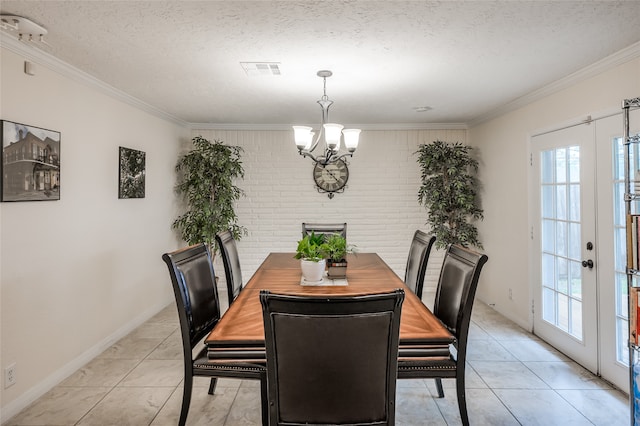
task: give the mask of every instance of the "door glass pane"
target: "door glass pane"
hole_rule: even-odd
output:
[[[561,294],[557,294],[557,309],[558,309],[556,326],[565,331],[569,331],[569,298],[565,295]]]
[[[581,257],[581,233],[580,235],[581,228],[579,223],[569,223],[569,228],[568,251],[568,256],[573,259],[577,259]]]
[[[625,271],[626,265],[626,233],[624,227],[616,225],[614,232],[614,236],[615,240],[614,244],[615,256],[615,270],[619,272]],[[621,221],[615,223],[625,223]],[[626,276],[625,278],[625,286],[626,284]]]
[[[569,220],[580,221],[580,186],[575,184],[569,186],[569,202],[568,206],[569,210]]]
[[[555,221],[551,220],[547,220],[543,219],[542,224],[542,248],[543,252],[554,252],[555,248]]]
[[[577,145],[545,151],[541,153],[541,211],[543,219],[541,224],[542,276],[543,284],[542,311],[544,320],[580,340],[583,340],[582,313],[582,273],[581,256],[582,244],[581,240],[580,157],[580,149]]]
[[[547,185],[542,185],[542,218],[549,218],[554,216],[553,212],[555,207],[554,206],[554,197],[553,186]]]
[[[549,254],[543,254],[542,259],[542,266],[543,270],[542,277],[542,284],[544,287],[555,288],[555,260],[553,256]]]
[[[570,296],[578,300],[582,300],[582,287],[581,283],[582,273],[582,266],[580,262],[574,261],[570,261]]]
[[[623,181],[614,181],[614,219],[616,224],[620,224],[624,223],[625,210],[624,203],[624,186]]]
[[[555,180],[553,179],[554,173],[554,166],[553,168],[554,160],[554,151],[545,151],[541,153],[542,162],[544,165],[541,171],[541,182],[544,184],[551,183]]]
[[[556,221],[556,240],[555,238],[556,245],[556,249],[555,254],[562,256],[567,256],[568,252],[567,247],[567,222],[563,221]]]
[[[557,215],[556,213],[556,218],[561,219],[567,219],[567,199],[566,201],[567,195],[566,186],[556,186],[556,203],[557,209],[556,208]]]
[[[571,303],[570,307],[571,315],[570,333],[577,338],[581,338],[582,334],[582,320],[581,322],[582,314],[582,303],[579,301],[574,299],[570,299]]]
[[[567,259],[560,257],[556,257],[557,266],[557,270],[558,274],[556,278],[556,290],[561,293],[568,294],[568,268]]]
[[[546,322],[555,323],[555,295],[554,291],[548,288],[543,287],[543,318]]]
[[[566,157],[566,149],[555,149],[556,170],[555,181],[557,183],[562,183],[566,182],[567,178]]]
[[[628,300],[627,293],[628,295],[627,286],[627,279],[625,274],[616,273],[616,293],[625,296],[625,297],[621,297],[617,299],[617,308],[619,312],[628,312]]]
[[[569,153],[569,181],[572,183],[580,183],[580,156],[579,147],[571,147],[568,149]]]

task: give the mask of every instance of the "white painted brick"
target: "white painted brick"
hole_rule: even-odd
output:
[[[237,183],[247,194],[236,205],[240,225],[247,227],[248,235],[238,242],[243,278],[246,283],[269,252],[292,252],[301,236],[301,222],[348,222],[348,241],[356,245],[361,252],[377,252],[399,276],[403,278],[411,238],[416,229],[428,230],[425,224],[427,212],[416,202],[420,180],[420,171],[414,154],[419,144],[439,139],[451,142],[466,142],[466,130],[362,131],[360,145],[354,157],[348,160],[350,174],[347,190],[331,199],[316,191],[312,176],[313,162],[299,156],[292,141],[292,132],[280,131],[192,130],[192,136],[201,135],[210,140],[220,139],[227,144],[241,146],[244,150],[242,160],[246,177]],[[443,253],[433,250],[428,268],[425,288],[434,288],[437,281]],[[221,287],[225,286],[224,269],[217,258],[215,264]]]

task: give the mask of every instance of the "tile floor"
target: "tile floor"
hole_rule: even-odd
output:
[[[478,302],[474,306],[468,351],[467,394],[469,416],[472,425],[629,425],[627,396],[591,374],[578,365],[482,303]],[[148,321],[10,420],[6,425],[134,425],[177,425],[182,393],[182,356],[176,309],[171,305]],[[208,379],[196,378],[187,424],[219,426],[260,425],[260,391],[258,381],[228,379],[220,379],[214,396],[207,395]],[[398,384],[396,425],[460,425],[453,380],[444,380],[445,398],[437,399],[433,380],[400,380]],[[426,293],[425,299],[433,300],[433,294]]]

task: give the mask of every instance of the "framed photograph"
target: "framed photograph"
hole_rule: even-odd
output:
[[[118,196],[120,199],[135,198],[145,198],[145,152],[123,147],[119,147],[119,187]]]
[[[1,172],[2,186],[1,201],[47,201],[60,199],[60,132],[14,122],[2,119],[2,163]]]

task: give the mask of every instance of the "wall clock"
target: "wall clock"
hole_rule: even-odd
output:
[[[328,197],[332,199],[335,193],[343,192],[349,177],[349,173],[347,163],[340,159],[335,162],[324,165],[320,163],[316,163],[313,172],[313,176],[319,193],[328,193]]]

